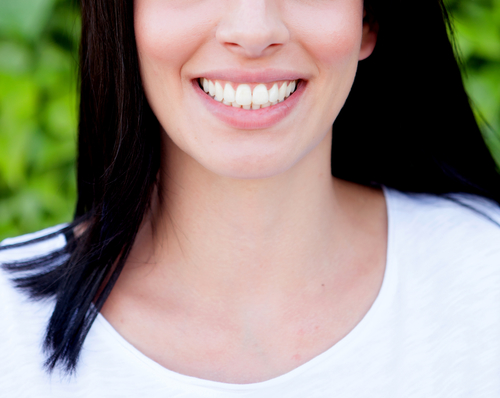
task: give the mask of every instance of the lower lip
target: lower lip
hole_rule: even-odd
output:
[[[223,104],[217,101],[204,92],[199,85],[198,81],[196,78],[193,82],[194,89],[210,112],[223,122],[235,128],[247,130],[263,129],[268,128],[278,123],[285,118],[294,108],[297,104],[301,96],[305,89],[306,84],[303,80],[299,81],[295,92],[282,102],[264,108],[253,110],[246,110],[241,108],[237,108]]]

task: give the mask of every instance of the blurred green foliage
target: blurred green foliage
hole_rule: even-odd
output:
[[[465,72],[465,85],[476,111],[477,118],[483,131],[483,135],[498,165],[500,165],[500,0],[444,0],[453,16],[455,32]]]
[[[77,58],[80,23],[77,0],[0,0],[0,239],[29,232],[71,220],[75,201],[75,155],[77,112]],[[494,132],[500,132],[500,0],[445,0],[454,16],[457,37],[467,75],[466,86],[478,110],[491,127],[481,122],[485,138],[497,161],[500,165],[500,139]]]
[[[74,174],[77,112],[76,92],[77,58],[80,25],[78,4],[74,1],[62,0],[0,0],[0,239],[28,232],[59,223],[71,220],[75,198],[75,178]]]

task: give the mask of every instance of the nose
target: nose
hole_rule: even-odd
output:
[[[278,8],[273,0],[228,0],[229,6],[217,28],[216,37],[219,42],[230,51],[239,55],[249,58],[256,58],[270,55],[280,49],[289,39],[289,32],[281,17],[280,12]]]

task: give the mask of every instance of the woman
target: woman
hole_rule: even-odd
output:
[[[81,94],[78,166],[78,201],[75,220],[71,225],[5,243],[2,256],[9,275],[2,279],[3,359],[1,391],[10,396],[91,396],[276,397],[498,396],[500,392],[499,296],[500,278],[499,177],[481,136],[468,102],[446,30],[447,16],[440,1],[420,2],[325,0],[141,0],[129,1],[82,1]]]

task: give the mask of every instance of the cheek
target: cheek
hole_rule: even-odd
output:
[[[206,2],[198,0],[135,0],[134,7],[134,24],[137,46],[139,54],[142,59],[149,59],[162,62],[164,67],[178,66],[184,64],[196,50],[202,41],[206,39],[212,29],[211,17],[215,10],[205,6]]]
[[[207,8],[208,2],[201,0],[134,0],[134,27],[143,87],[150,106],[165,130],[170,132],[174,131],[176,122],[183,113],[182,109],[183,99],[185,92],[183,85],[190,83],[180,79],[184,66],[195,59],[195,55],[203,45],[214,33],[216,7]]]
[[[290,23],[300,35],[297,39],[307,52],[311,54],[317,65],[320,72],[335,69],[341,69],[352,64],[353,60],[357,63],[359,54],[362,36],[363,3],[359,1],[340,1],[320,1],[318,7],[301,6],[301,2],[293,2],[294,8],[288,10]]]

